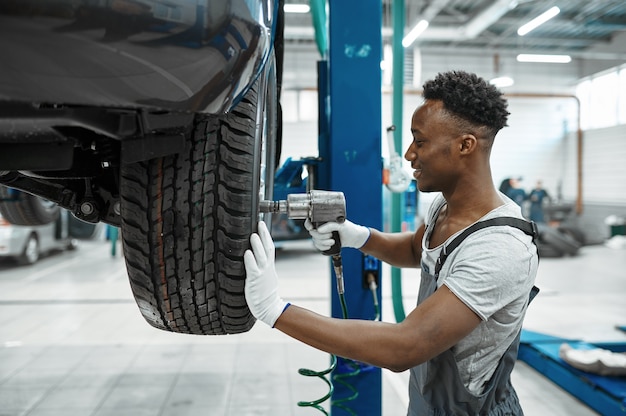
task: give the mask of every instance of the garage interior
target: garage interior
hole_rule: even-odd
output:
[[[528,310],[523,329],[553,337],[558,346],[564,342],[624,346],[626,342],[626,248],[624,220],[626,209],[626,2],[615,0],[587,1],[433,0],[396,2],[367,0],[367,7],[381,6],[381,124],[380,143],[382,158],[389,158],[387,128],[402,120],[401,155],[410,142],[409,123],[412,112],[421,103],[420,86],[443,70],[462,69],[490,79],[507,77],[510,85],[501,87],[509,101],[510,125],[499,133],[491,156],[494,180],[522,177],[521,186],[529,192],[539,179],[552,198],[546,212],[553,225],[575,227],[585,238],[577,248],[542,256],[536,283],[542,290]],[[0,329],[0,415],[56,416],[155,415],[310,415],[323,413],[299,402],[315,401],[329,392],[325,381],[298,374],[301,367],[321,371],[329,366],[330,357],[259,323],[245,334],[222,336],[181,335],[158,330],[145,323],[131,294],[120,242],[107,240],[103,228],[97,239],[79,242],[76,250],[50,253],[31,265],[19,266],[9,259],[0,259],[0,314],[4,321]],[[318,62],[321,58],[310,8],[306,12],[285,14],[285,59],[282,91],[283,141],[281,162],[318,156]],[[591,378],[572,371],[555,379],[553,363],[529,344],[513,371],[513,382],[526,415],[626,415],[626,379],[612,376],[608,393]],[[307,238],[277,240],[277,269],[283,298],[327,316],[331,313],[334,286],[327,257],[320,255]],[[408,401],[408,373],[381,372],[380,389],[359,385],[360,395],[353,402],[375,403],[370,415],[405,415]],[[381,273],[381,320],[396,323],[398,301],[408,313],[415,303],[420,271],[403,270],[399,299],[392,295],[391,269],[383,265]],[[402,112],[397,115],[393,79],[393,7],[403,5],[403,37],[423,19],[429,26],[403,51]],[[416,210],[403,218],[402,227],[415,227],[428,207],[433,195],[413,195]],[[561,12],[525,36],[517,34],[518,27],[556,5]],[[571,57],[567,63],[519,62],[519,54],[547,54]],[[391,227],[392,193],[381,184],[383,227]],[[355,23],[372,17],[365,6],[352,10]],[[286,5],[311,5],[318,2],[287,0]],[[330,0],[329,13],[331,30],[333,8],[339,0]],[[332,415],[350,414],[334,407]],[[328,400],[320,405],[330,412]],[[348,207],[357,202],[347,198]],[[358,385],[359,374],[351,382]]]

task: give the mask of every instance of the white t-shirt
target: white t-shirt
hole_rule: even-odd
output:
[[[471,393],[480,394],[496,368],[502,355],[514,340],[521,329],[527,306],[530,292],[535,280],[538,264],[538,259],[532,238],[520,230],[509,226],[492,226],[477,231],[469,235],[449,256],[441,269],[437,288],[446,285],[456,296],[479,316],[482,321],[477,328],[452,348],[462,380]],[[460,230],[438,247],[428,248],[428,232],[422,242],[422,269],[433,275],[435,263],[442,248],[464,230]],[[480,221],[503,216],[522,218],[520,207],[501,193],[505,204],[486,214]],[[433,203],[425,220],[427,226],[435,221],[441,208],[446,204],[444,198],[440,195]]]

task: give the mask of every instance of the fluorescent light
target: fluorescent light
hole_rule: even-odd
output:
[[[425,20],[420,20],[410,32],[406,35],[402,41],[403,47],[407,48],[412,45],[415,40],[424,32],[428,26],[429,22]]]
[[[517,32],[519,36],[523,36],[536,28],[542,24],[546,22],[560,13],[560,9],[558,7],[554,6],[529,22],[523,25],[519,28]]]
[[[283,8],[285,13],[309,13],[310,9],[310,6],[306,4],[284,4]]]
[[[505,76],[501,76],[491,79],[489,82],[493,85],[498,88],[508,87],[514,85],[514,81],[511,77]]]
[[[534,54],[520,54],[516,57],[518,62],[524,62],[547,63],[567,63],[571,62],[571,57],[568,55],[556,55]]]
[[[391,85],[393,76],[393,48],[391,44],[385,44],[383,47],[383,60],[381,63],[382,77],[382,81],[383,85]]]

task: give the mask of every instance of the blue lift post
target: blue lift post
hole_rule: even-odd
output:
[[[317,188],[344,192],[347,206],[347,218],[352,222],[380,229],[382,225],[382,170],[381,147],[382,124],[381,71],[380,65],[382,53],[382,0],[361,0],[358,7],[354,7],[354,3],[343,0],[329,0],[329,45],[328,66],[319,65],[320,77],[320,150],[321,161],[318,167]],[[335,389],[332,398],[331,412],[334,416],[355,414],[376,416],[382,414],[382,377],[380,368],[362,365],[355,371],[350,361],[339,358],[337,368],[332,374]],[[342,253],[345,282],[345,296],[349,318],[373,320],[376,310],[371,292],[363,286],[364,264],[363,253],[353,249],[343,249]],[[335,289],[335,277],[331,267],[332,280],[332,317],[343,318],[340,300]],[[359,392],[356,398],[351,386]],[[377,296],[381,299],[379,283]],[[378,275],[380,280],[380,265]]]

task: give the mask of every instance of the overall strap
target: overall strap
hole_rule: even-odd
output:
[[[519,229],[533,238],[533,243],[536,243],[538,236],[538,230],[536,224],[519,218],[511,217],[498,217],[475,223],[465,230],[448,244],[444,245],[436,262],[434,275],[436,280],[438,279],[440,270],[447,258],[468,236],[474,232],[487,227],[496,226],[510,226]]]
[[[499,217],[475,223],[456,237],[448,244],[443,247],[435,266],[435,280],[438,280],[440,271],[449,254],[457,248],[465,238],[475,231],[492,226],[510,226],[519,229],[533,238],[533,242],[535,245],[539,235],[536,223],[513,217]],[[529,294],[529,304],[539,292],[539,288],[534,285]]]

